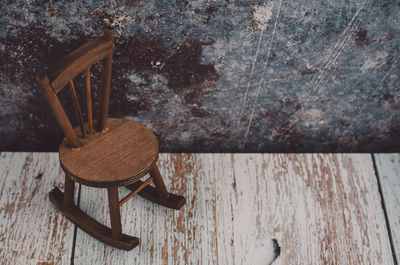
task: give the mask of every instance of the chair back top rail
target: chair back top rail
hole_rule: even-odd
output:
[[[70,80],[96,62],[106,58],[112,53],[113,45],[113,41],[101,37],[88,42],[66,56],[55,68],[48,72],[49,77],[51,86],[53,89],[54,93],[57,93],[68,84]]]

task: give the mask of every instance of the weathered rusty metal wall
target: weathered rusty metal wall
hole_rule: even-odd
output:
[[[101,33],[102,24],[112,23],[116,30],[116,37],[110,112],[114,116],[135,119],[150,127],[159,137],[162,151],[177,152],[222,152],[237,151],[252,152],[323,151],[400,151],[400,80],[399,76],[400,34],[400,4],[393,1],[358,0],[330,1],[311,0],[291,1],[220,0],[170,1],[143,0],[119,1],[44,1],[13,0],[0,2],[0,150],[56,150],[61,137],[61,133],[34,79],[36,73],[55,63],[64,55],[85,41]]]

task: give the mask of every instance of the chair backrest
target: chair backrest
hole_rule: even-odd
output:
[[[78,74],[84,71],[86,72],[86,96],[88,124],[88,134],[94,134],[92,111],[92,106],[90,82],[90,66],[96,62],[101,61],[101,70],[99,100],[97,115],[97,131],[102,131],[106,129],[110,88],[112,60],[113,43],[114,33],[113,29],[104,29],[104,35],[88,42],[84,44],[69,54],[57,65],[46,73],[41,73],[36,76],[37,80],[42,87],[43,93],[52,110],[71,147],[76,148],[82,146],[78,136],[74,130],[58,98],[57,94],[68,84],[71,90],[74,107],[81,129],[82,137],[86,137],[87,134],[84,122],[73,80]]]

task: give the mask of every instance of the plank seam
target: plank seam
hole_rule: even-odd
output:
[[[384,214],[385,221],[387,229],[390,245],[390,247],[392,254],[394,265],[398,265],[397,257],[396,256],[394,246],[391,229],[388,217],[388,215],[385,203],[384,196],[382,190],[379,174],[376,163],[375,155],[372,152],[371,155],[374,170],[377,181],[378,187],[378,191],[381,198],[381,204]]]
[[[78,228],[76,224],[74,224],[73,241],[72,246],[71,257],[70,264],[73,265],[74,265],[75,247],[76,247],[77,229]],[[78,191],[77,206],[79,207],[80,202],[81,188],[81,184],[77,184],[79,185]]]

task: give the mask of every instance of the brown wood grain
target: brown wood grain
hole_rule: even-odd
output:
[[[73,80],[70,80],[69,85],[70,85],[70,89],[73,101],[74,108],[77,120],[79,121],[79,125],[81,130],[81,134],[83,138],[86,137],[86,130],[84,125],[83,116],[80,106],[74,83]]]
[[[90,67],[86,69],[86,96],[87,110],[88,120],[89,130],[89,134],[93,134],[94,132],[93,126],[92,107],[91,91],[90,76]]]
[[[62,187],[63,179],[63,173],[59,166],[57,153],[0,153],[0,264],[70,264],[72,249],[73,231],[74,226],[51,205],[48,199],[48,193],[54,185]]]
[[[112,187],[107,189],[108,193],[108,201],[109,209],[111,217],[111,221],[112,237],[116,239],[118,239],[123,236],[122,235],[122,230],[120,214],[120,209],[118,193],[118,187]]]
[[[173,211],[137,197],[129,201],[121,208],[122,226],[123,232],[140,238],[141,244],[129,253],[105,245],[78,230],[75,253],[75,264],[254,264],[255,251],[270,251],[265,247],[272,238],[276,238],[281,248],[281,254],[273,264],[393,264],[380,197],[370,155],[315,154],[311,155],[293,154],[171,154],[161,154],[158,164],[169,190],[187,196],[187,204],[179,211]],[[109,225],[106,190],[83,187],[81,195],[81,207],[95,218]]]
[[[85,43],[70,53],[56,66],[50,69],[46,74],[42,73],[37,74],[36,78],[42,88],[43,93],[60,126],[68,140],[70,147],[77,148],[81,146],[79,139],[72,126],[56,94],[67,84],[70,83],[73,100],[78,119],[80,123],[82,136],[85,137],[85,131],[83,119],[75,89],[72,79],[78,74],[86,69],[86,80],[87,96],[88,116],[89,134],[93,133],[90,87],[90,76],[89,67],[94,63],[102,60],[100,100],[98,114],[98,129],[101,133],[106,130],[109,98],[111,77],[112,57],[114,29],[105,28],[103,36]]]
[[[110,52],[107,58],[102,61],[102,65],[100,85],[99,103],[98,107],[97,126],[97,131],[104,131],[107,127],[107,122],[109,102],[110,93],[111,75],[112,64],[113,56],[112,52]],[[110,29],[104,29],[104,38],[112,42],[113,42],[114,38],[114,31]]]
[[[153,178],[151,177],[150,176],[147,180],[142,183],[136,188],[128,195],[122,199],[120,200],[119,204],[122,205],[128,201],[131,198],[137,194],[142,190],[148,185],[153,182]]]
[[[64,187],[63,206],[67,209],[71,209],[74,204],[75,186],[75,182],[73,182],[67,174],[65,174],[64,183]]]
[[[251,261],[255,251],[267,251],[264,243],[276,237],[282,252],[274,264],[393,264],[386,227],[370,155],[315,154],[311,155],[273,154],[161,154],[158,164],[168,190],[187,195],[187,204],[179,211],[173,211],[138,197],[132,199],[121,207],[122,232],[139,237],[141,241],[138,247],[129,252],[110,247],[78,230],[75,252],[74,264],[258,264]],[[48,201],[47,193],[53,185],[62,186],[64,175],[60,169],[57,154],[29,153],[0,153],[0,264],[69,264],[72,250],[73,225],[60,214]],[[82,187],[80,206],[92,216],[110,226],[108,208],[107,189]],[[384,165],[384,159],[379,158],[378,164]],[[121,197],[129,192],[120,190]]]
[[[88,68],[89,66],[98,61],[108,57],[112,51],[113,45],[113,41],[105,38],[101,37],[86,43],[66,56],[58,65],[50,69],[48,75],[51,81],[51,86],[56,94],[78,74]]]
[[[47,75],[43,74],[37,74],[36,78],[42,88],[42,91],[56,119],[68,141],[68,145],[71,147],[77,148],[81,146],[81,144],[77,135],[73,128],[71,123],[66,114],[58,98],[54,93],[49,83],[49,79]]]
[[[78,232],[77,239],[78,245],[76,247],[75,264],[84,264],[94,262],[99,262],[103,264],[158,264],[170,255],[180,257],[181,253],[186,250],[182,247],[185,243],[180,244],[175,241],[181,238],[185,226],[175,223],[178,216],[182,221],[184,211],[175,211],[150,202],[140,197],[136,196],[134,198],[125,203],[121,209],[122,227],[123,233],[129,234],[140,238],[140,245],[134,249],[128,252],[120,250],[101,244],[97,241],[83,233]],[[81,200],[81,207],[97,220],[100,220],[107,225],[110,225],[108,209],[103,207],[107,199],[107,195],[105,189],[98,189],[87,187],[82,187]],[[181,194],[185,194],[184,179],[179,175],[171,175],[175,172],[172,159],[177,157],[172,156],[170,160],[164,154],[159,164],[161,173],[165,180],[170,192]],[[184,159],[175,160],[177,167],[193,165],[194,160],[190,161],[190,155],[183,155]],[[204,257],[204,261],[209,254],[208,243],[205,239],[203,242],[204,246],[198,245],[193,251],[203,251]],[[191,264],[187,256],[188,263],[185,263],[179,258],[171,264]],[[195,173],[190,169],[185,176],[194,179]],[[120,190],[121,198],[130,191]],[[86,253],[89,248],[93,256],[91,259]],[[191,208],[191,205],[186,205],[181,209]],[[171,186],[171,179],[175,179],[174,184]],[[205,229],[199,227],[198,230]],[[171,233],[166,233],[167,229]],[[196,231],[187,231],[191,233]]]
[[[63,169],[70,174],[72,179],[85,185],[99,187],[107,187],[121,185],[126,185],[137,181],[150,171],[158,157],[158,143],[154,134],[148,129],[139,123],[125,119],[114,119],[110,118],[109,121],[110,126],[108,131],[103,133],[100,132],[95,135],[90,135],[86,138],[81,140],[84,145],[79,149],[71,149],[68,145],[65,138],[59,149],[60,161]]]

